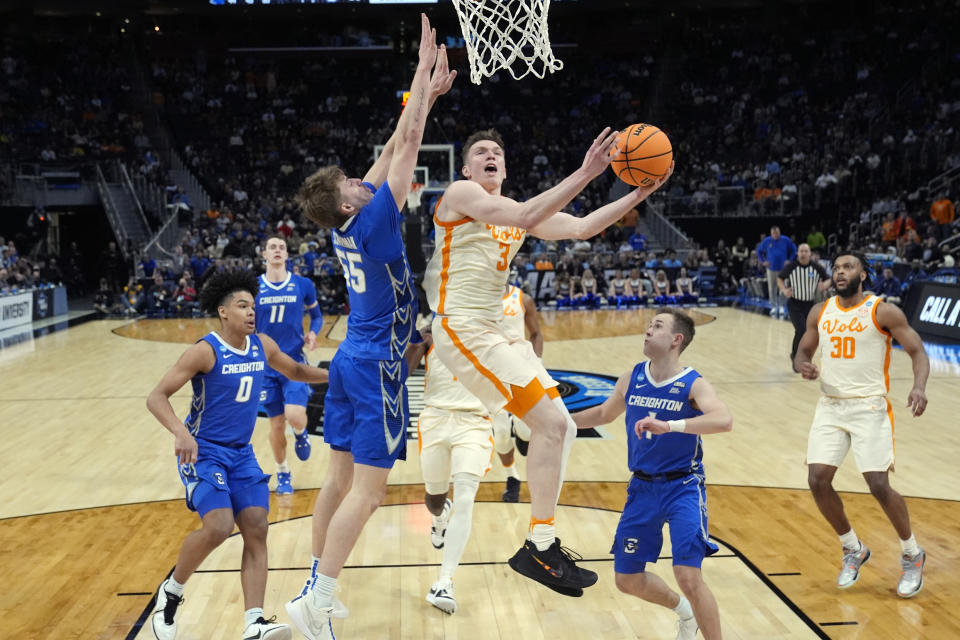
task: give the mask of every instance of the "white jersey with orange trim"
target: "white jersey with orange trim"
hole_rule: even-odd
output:
[[[819,343],[822,357],[820,369],[821,389],[826,396],[840,398],[884,396],[888,393],[891,335],[880,326],[876,316],[880,301],[875,295],[869,294],[858,304],[850,308],[840,307],[838,295],[825,300],[818,321]]]
[[[511,286],[509,291],[503,296],[502,301],[504,319],[502,325],[506,336],[512,341],[522,341],[526,339],[525,324],[525,311],[523,301],[523,292],[518,286]]]
[[[424,383],[424,394],[423,398],[425,406],[451,411],[475,413],[484,416],[488,416],[488,411],[481,402],[463,386],[437,356],[432,346],[428,351],[426,357]]]
[[[465,316],[496,321],[503,317],[502,299],[509,272],[509,265],[525,239],[526,231],[520,228],[492,225],[468,218],[452,222],[441,221],[434,215],[436,241],[434,252],[426,268],[424,286],[431,309],[441,316]]]

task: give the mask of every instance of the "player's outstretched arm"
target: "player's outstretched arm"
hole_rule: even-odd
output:
[[[582,167],[550,189],[522,203],[518,203],[512,199],[487,193],[479,184],[468,180],[456,181],[447,187],[440,206],[470,218],[491,224],[531,229],[564,207],[594,178],[604,171],[615,155],[616,133],[607,126],[594,140],[586,154]]]
[[[258,336],[263,344],[266,359],[269,366],[290,379],[315,384],[322,384],[328,381],[328,370],[296,362],[281,350],[273,339],[261,332]]]
[[[733,425],[733,420],[731,412],[727,406],[718,396],[713,386],[704,377],[699,377],[694,382],[690,391],[691,404],[704,414],[687,420],[665,421],[649,416],[637,421],[634,426],[637,436],[643,438],[645,432],[660,434],[673,431],[702,435],[732,431]]]
[[[819,376],[819,370],[812,362],[813,356],[819,344],[818,321],[825,302],[821,302],[815,305],[808,314],[805,332],[798,344],[797,352],[794,359],[794,366],[805,379],[814,380]]]
[[[449,91],[457,75],[457,71],[449,69],[445,47],[441,47],[429,83],[427,113],[431,110],[438,98]],[[378,189],[387,179],[388,171],[394,156],[398,139],[399,121],[398,128],[392,133],[380,155],[364,177],[364,181],[374,184]],[[412,95],[413,86],[410,95]]]
[[[581,239],[590,239],[622,218],[629,210],[637,206],[662,186],[672,174],[675,165],[671,164],[668,172],[649,187],[639,187],[613,202],[603,206],[583,217],[576,217],[566,213],[559,212],[546,219],[535,227],[529,229],[531,234],[544,240]]]
[[[579,429],[586,429],[611,423],[625,411],[625,394],[628,387],[632,371],[620,375],[613,392],[601,405],[571,414],[571,416]]]
[[[190,464],[196,462],[198,448],[196,442],[182,421],[176,416],[169,399],[175,393],[197,374],[209,372],[215,364],[216,357],[208,342],[198,342],[190,347],[183,353],[175,364],[164,376],[148,396],[146,404],[147,408],[162,425],[175,436],[175,452],[180,464]]]
[[[881,326],[891,333],[904,350],[911,358],[913,367],[914,383],[908,398],[907,403],[915,417],[922,415],[925,410],[927,403],[925,388],[929,373],[929,359],[923,347],[922,340],[915,330],[910,327],[904,313],[899,307],[888,303],[881,303],[877,310],[877,319]]]

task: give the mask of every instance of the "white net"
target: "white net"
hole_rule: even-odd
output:
[[[417,211],[421,204],[422,190],[424,186],[423,184],[413,183],[406,199],[408,209],[412,212]]]
[[[563,68],[563,62],[554,56],[550,45],[547,18],[550,0],[453,0],[466,44],[471,70],[471,81],[478,85],[483,78],[491,76],[501,69],[508,70],[514,79],[519,79],[531,73],[542,79],[547,71],[553,73]]]

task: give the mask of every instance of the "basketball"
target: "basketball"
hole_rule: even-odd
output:
[[[657,126],[639,123],[630,126],[623,130],[617,142],[617,148],[620,153],[611,163],[611,167],[619,179],[632,186],[650,186],[668,171],[673,159],[672,145],[668,137]]]

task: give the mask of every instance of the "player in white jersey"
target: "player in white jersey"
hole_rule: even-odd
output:
[[[577,567],[571,555],[562,549],[555,535],[554,514],[566,462],[577,430],[556,391],[556,384],[536,358],[531,358],[529,343],[510,339],[504,331],[501,301],[511,262],[528,232],[545,240],[590,238],[619,219],[663,184],[666,176],[650,187],[639,188],[581,218],[560,212],[586,185],[606,169],[614,156],[617,133],[605,128],[593,142],[580,168],[550,189],[522,203],[500,195],[506,174],[503,144],[499,134],[492,130],[476,132],[463,144],[464,178],[449,185],[435,212],[436,248],[426,270],[424,285],[430,305],[437,315],[432,326],[436,355],[493,415],[503,409],[524,420],[532,430],[528,459],[528,481],[531,497],[530,537],[510,560],[511,568],[565,595],[578,596],[598,579],[596,573]]]
[[[515,449],[525,456],[531,435],[529,427],[520,419],[503,410],[493,417],[494,443],[496,452],[507,475],[506,487],[501,499],[505,502],[519,502],[519,493],[521,482],[515,461]],[[536,358],[542,358],[543,346],[543,338],[536,312],[536,306],[532,297],[525,295],[519,287],[508,284],[502,302],[504,317],[503,327],[508,338],[512,341],[529,341]],[[514,446],[514,435],[518,445]]]
[[[894,468],[893,411],[888,398],[891,339],[896,339],[913,362],[914,382],[906,403],[916,418],[926,409],[925,387],[929,371],[929,361],[919,336],[908,324],[905,316],[899,308],[863,291],[868,269],[864,257],[855,253],[844,253],[835,258],[832,278],[838,295],[814,306],[808,316],[806,331],[798,346],[795,365],[805,379],[820,379],[823,396],[818,405],[810,432],[807,452],[808,482],[819,509],[839,536],[843,549],[843,566],[837,580],[838,588],[848,588],[858,580],[860,567],[870,558],[870,551],[858,538],[845,514],[842,500],[832,486],[832,480],[847,451],[852,448],[857,467],[897,532],[902,546],[901,573],[897,590],[899,596],[909,598],[921,591],[925,553],[917,544],[912,531],[907,507],[901,495],[889,486],[888,472]],[[810,361],[819,345],[822,357],[820,369]]]

